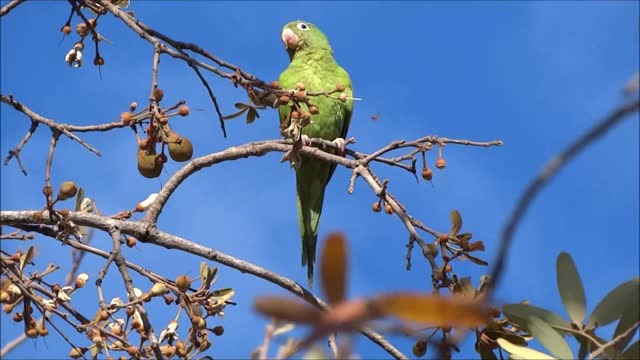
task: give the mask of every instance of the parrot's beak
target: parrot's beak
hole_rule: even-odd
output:
[[[283,42],[288,50],[294,50],[297,48],[298,42],[298,37],[291,29],[287,28],[285,28],[282,32],[281,37]]]

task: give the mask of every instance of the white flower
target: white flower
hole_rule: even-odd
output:
[[[123,305],[123,304],[122,300],[118,297],[115,297],[110,301],[110,305],[113,307],[122,307]]]
[[[75,48],[71,49],[65,56],[65,62],[70,66],[74,67],[78,67],[82,66],[82,54],[80,50]]]
[[[92,202],[93,201],[89,198],[86,198],[86,197],[82,200],[79,211],[81,212],[85,212],[89,213],[92,212],[92,208],[90,207]]]
[[[42,301],[42,305],[45,310],[50,311],[57,308],[57,304],[56,300],[52,299],[43,299]]]
[[[174,320],[172,320],[169,324],[166,329],[165,329],[161,332],[159,342],[162,342],[165,338],[171,342],[176,341],[180,338],[179,337],[176,331],[178,327],[178,322]]]
[[[9,292],[15,295],[21,296],[20,295],[22,294],[20,289],[19,288],[19,287],[14,284],[12,284],[7,287],[8,292]]]
[[[56,295],[56,297],[59,302],[63,303],[67,302],[71,300],[69,294],[71,294],[74,289],[73,287],[69,286],[64,286]]]

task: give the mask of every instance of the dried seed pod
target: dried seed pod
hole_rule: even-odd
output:
[[[185,105],[183,105],[179,107],[178,112],[179,115],[184,117],[189,115],[190,111],[189,107]]]
[[[133,115],[129,112],[123,112],[120,117],[121,121],[124,125],[128,125],[132,122],[134,118]]]
[[[71,27],[69,25],[65,24],[61,29],[61,33],[62,31],[65,35],[69,35],[71,31]]]
[[[432,180],[433,172],[430,168],[425,167],[422,171],[422,175],[423,179],[427,181],[431,181]]]
[[[313,115],[318,114],[319,112],[319,108],[317,106],[313,105],[309,107],[309,113]]]
[[[216,336],[220,336],[224,334],[224,327],[222,326],[217,326],[213,328],[213,332]]]
[[[393,214],[393,209],[391,205],[387,203],[385,205],[385,212],[388,214]]]
[[[157,156],[153,150],[152,152],[142,149],[137,150],[138,163],[138,167],[139,173],[143,176],[147,178],[157,178],[161,174],[163,167],[163,163],[155,161]]]
[[[346,102],[347,98],[347,95],[345,93],[341,93],[339,96],[339,100],[342,102]]]
[[[446,166],[446,161],[442,158],[438,158],[435,165],[438,169],[444,169]]]
[[[156,101],[159,102],[163,99],[164,93],[164,92],[162,89],[158,88],[156,88],[153,93],[153,95]]]
[[[346,89],[345,85],[341,84],[337,84],[336,86],[336,90],[341,92],[345,90]]]
[[[372,210],[375,212],[380,212],[381,210],[381,203],[379,201],[375,201],[377,202],[374,202],[372,206]]]
[[[179,291],[184,292],[186,292],[189,288],[190,287],[192,282],[190,278],[186,275],[181,275],[177,277],[175,282],[177,287],[178,287]]]

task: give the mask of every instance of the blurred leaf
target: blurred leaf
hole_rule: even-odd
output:
[[[223,120],[229,120],[237,117],[241,115],[246,111],[249,109],[247,108],[241,108],[241,110],[232,114],[225,116],[222,117]],[[236,108],[237,106],[239,104],[236,104]]]
[[[481,259],[468,254],[467,252],[464,256],[470,260],[472,262],[479,265],[487,266],[488,264],[489,263]]]
[[[579,274],[574,262],[569,254],[565,252],[561,252],[558,257],[556,265],[557,285],[563,304],[569,316],[575,324],[582,324],[585,318],[586,310],[586,298],[582,282]]]
[[[238,109],[247,109],[251,108],[251,106],[243,103],[235,103],[234,106],[235,107]]]
[[[471,252],[472,251],[485,251],[485,247],[483,242],[481,241],[475,241],[467,245],[467,250]]]
[[[329,359],[330,357],[324,350],[322,347],[316,345],[312,347],[303,354],[303,360],[320,360]]]
[[[475,294],[475,289],[471,281],[471,277],[462,277],[464,278],[460,278],[459,282],[462,290],[462,294],[468,297],[473,298]]]
[[[499,346],[506,351],[515,356],[512,358],[525,359],[552,360],[556,359],[546,354],[530,348],[525,346],[519,346],[511,343],[503,338],[500,338],[496,340]]]
[[[629,306],[637,303],[637,301],[640,296],[640,278],[636,278],[621,284],[606,295],[593,311],[590,317],[589,323],[590,325],[597,324],[597,326],[603,326],[621,318],[623,311]]]
[[[455,236],[458,234],[462,227],[462,221],[461,214],[455,209],[451,211],[450,216],[451,223],[452,225],[450,233],[451,236]]]
[[[285,323],[276,327],[274,331],[273,332],[272,336],[276,336],[292,331],[295,327],[296,326],[292,323]]]
[[[34,246],[30,246],[25,254],[21,255],[19,264],[19,268],[21,272],[23,271],[25,266],[29,263],[30,263],[35,254],[35,250]]]
[[[436,326],[450,326],[473,327],[486,324],[490,317],[490,313],[486,304],[463,297],[459,296],[449,297],[444,297],[419,293],[398,293],[396,294],[384,295],[374,300],[374,305],[379,306],[379,311],[387,316],[393,316],[405,321],[426,324]]]
[[[75,211],[79,211],[81,207],[82,200],[84,199],[84,192],[83,188],[80,187],[78,190],[76,197],[75,207]]]
[[[640,359],[640,345],[639,340],[637,340],[629,346],[624,352],[623,355],[624,359]]]
[[[566,335],[562,329],[571,329],[570,323],[555,313],[529,304],[509,304],[502,307],[502,311],[505,317],[511,322],[515,324],[522,329],[526,331],[530,331],[528,324],[528,318],[531,316],[535,316],[545,321],[552,327],[559,330],[560,334]]]
[[[289,321],[297,323],[315,323],[321,318],[321,312],[307,304],[296,300],[282,297],[270,297],[264,296],[256,299],[254,305],[255,310],[262,314],[275,318],[279,320]]]
[[[347,249],[346,240],[343,234],[339,233],[333,233],[326,239],[321,257],[321,261],[320,265],[322,286],[325,293],[330,304],[335,304],[340,302],[345,299],[346,283],[347,259]]]
[[[466,232],[468,233],[462,233],[457,235],[456,237],[461,240],[468,241],[472,238],[472,233]]]
[[[250,124],[255,121],[256,118],[259,118],[259,115],[256,109],[252,107],[248,109],[248,110],[246,118],[246,123],[249,124]]]
[[[535,316],[530,316],[528,319],[529,326],[531,334],[553,355],[561,359],[573,359],[574,356],[568,344],[561,335],[543,320]]]
[[[516,335],[507,333],[499,333],[499,336],[495,339],[499,338],[503,338],[515,345],[523,346],[527,346],[527,342],[525,338],[521,336]]]
[[[635,323],[639,321],[640,317],[640,307],[637,302],[633,304],[628,304],[626,309],[625,309],[621,318],[618,323],[612,338],[613,339],[620,335],[635,325]],[[623,338],[619,340],[616,344],[616,349],[624,349],[632,339],[634,335],[638,330],[632,332]]]

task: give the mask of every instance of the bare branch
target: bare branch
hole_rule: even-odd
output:
[[[0,17],[6,15],[13,9],[25,1],[26,0],[12,0],[6,5],[0,9]]]

